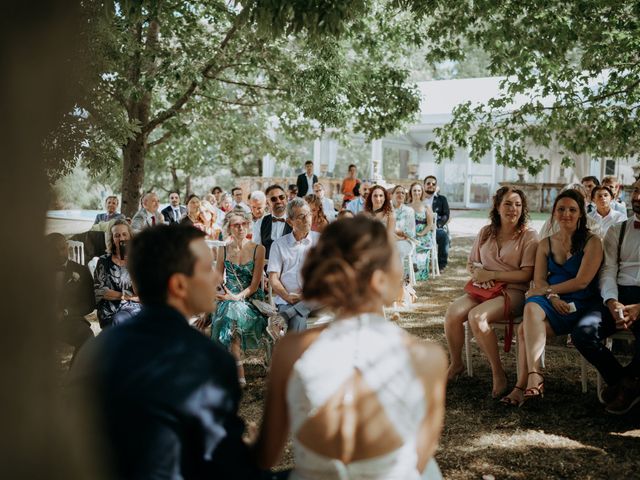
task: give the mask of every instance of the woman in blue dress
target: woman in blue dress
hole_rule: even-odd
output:
[[[509,397],[514,401],[510,404],[520,404],[526,399],[543,396],[544,390],[544,379],[541,369],[541,360],[547,336],[569,334],[581,317],[600,306],[601,302],[597,282],[597,276],[603,257],[602,239],[588,230],[584,198],[577,190],[567,190],[556,197],[552,213],[553,218],[559,226],[558,232],[540,241],[537,251],[534,273],[534,286],[527,293],[523,322],[519,332],[521,343],[519,365],[519,383]]]
[[[240,384],[245,385],[244,371],[241,361],[241,351],[259,348],[266,333],[267,318],[251,303],[252,299],[265,301],[264,291],[260,288],[265,262],[265,248],[247,239],[247,234],[250,230],[251,220],[250,214],[237,210],[233,210],[226,215],[223,227],[231,239],[229,243],[218,250],[216,268],[219,274],[224,276],[223,292],[218,294],[218,305],[212,319],[212,338],[220,342],[228,348],[236,359]]]

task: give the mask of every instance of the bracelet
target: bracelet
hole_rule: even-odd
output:
[[[550,293],[546,295],[546,297],[549,301],[550,300],[553,298],[559,298],[559,295],[555,293]]]

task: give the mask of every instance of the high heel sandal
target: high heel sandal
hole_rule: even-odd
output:
[[[524,399],[519,401],[514,399],[509,396],[510,394],[506,396],[505,396],[499,400],[499,404],[500,403],[504,405],[516,407],[520,407],[524,403]],[[519,390],[523,392],[524,394],[525,390],[526,389],[516,386],[514,386],[514,390]]]
[[[543,398],[544,396],[544,376],[540,372],[535,371],[527,373],[528,375],[537,374],[542,379],[537,386],[527,388],[524,392],[524,396],[525,400],[538,397]]]

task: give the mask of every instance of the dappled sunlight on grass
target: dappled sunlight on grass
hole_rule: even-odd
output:
[[[463,449],[469,452],[489,448],[497,448],[518,451],[524,451],[533,447],[552,448],[575,449],[587,449],[602,454],[606,453],[604,450],[588,445],[579,442],[563,436],[548,433],[538,430],[528,430],[524,431],[512,433],[485,433],[471,442],[469,446],[463,447]]]

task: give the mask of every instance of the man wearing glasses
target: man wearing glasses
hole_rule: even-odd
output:
[[[446,197],[437,193],[437,178],[431,175],[424,178],[424,182],[425,198],[424,202],[431,207],[433,212],[437,215],[436,226],[437,224],[436,236],[436,240],[438,248],[438,262],[439,270],[442,271],[446,268],[448,261],[448,256],[450,244],[450,239],[447,224],[450,217],[450,210]]]
[[[287,197],[282,187],[278,185],[272,185],[267,188],[265,192],[271,213],[263,217],[253,224],[253,241],[264,246],[266,250],[266,259],[269,259],[270,251],[273,242],[279,238],[291,232],[292,228],[287,222],[286,208],[287,204]]]
[[[268,264],[267,271],[273,292],[276,296],[274,300],[279,313],[286,320],[289,330],[294,331],[306,330],[306,321],[312,309],[307,303],[301,300],[302,281],[301,272],[304,261],[311,247],[317,243],[320,234],[311,231],[312,215],[309,205],[302,198],[294,198],[287,206],[287,224],[291,225],[293,231],[277,239],[273,244],[272,253]]]

